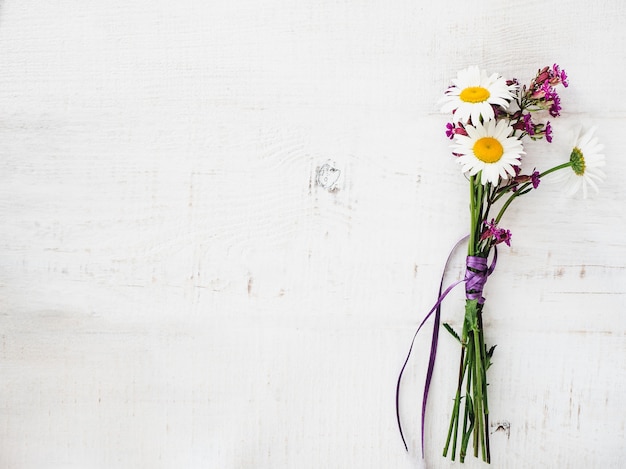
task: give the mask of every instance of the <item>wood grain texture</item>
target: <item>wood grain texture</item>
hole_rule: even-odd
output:
[[[529,144],[529,167],[559,161],[570,144],[565,135],[577,122],[596,123],[607,157],[609,175],[599,195],[587,200],[562,198],[558,187],[546,183],[507,214],[506,224],[513,232],[513,247],[502,250],[497,272],[487,284],[487,340],[498,344],[489,382],[493,428],[492,467],[621,468],[625,457],[626,315],[625,166],[621,164],[626,105],[619,92],[626,65],[626,11],[618,0],[602,2],[591,8],[580,0],[566,0],[549,12],[544,2],[533,0],[514,7],[494,0],[473,4],[457,0],[446,2],[315,0],[128,2],[6,0],[0,4],[0,408],[0,468],[88,468],[443,468],[455,466],[440,456],[454,389],[457,347],[443,335],[429,403],[425,461],[419,455],[419,412],[429,331],[417,342],[400,404],[411,451],[406,455],[395,427],[394,383],[415,327],[432,303],[447,251],[467,229],[466,184],[450,155],[436,101],[458,69],[474,64],[527,81],[538,67],[558,62],[569,72],[571,85],[562,95],[564,113],[552,146]],[[330,192],[316,184],[316,169],[329,160],[341,171],[336,190]],[[445,321],[460,323],[461,292],[454,291],[445,305]],[[448,279],[462,276],[462,256],[455,257]],[[464,467],[484,467],[472,459]]]

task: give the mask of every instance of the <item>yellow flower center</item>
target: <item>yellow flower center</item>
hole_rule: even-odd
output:
[[[467,87],[461,91],[460,95],[460,99],[465,102],[474,103],[478,103],[486,101],[490,96],[490,92],[486,88],[480,87]]]
[[[476,141],[473,147],[474,155],[480,160],[486,163],[494,163],[500,160],[504,152],[502,144],[497,139],[490,137],[483,137]]]

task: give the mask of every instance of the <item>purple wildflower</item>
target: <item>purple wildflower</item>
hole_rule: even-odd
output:
[[[557,96],[558,96],[556,91],[555,90],[550,84],[547,80],[542,86],[541,89],[543,96],[543,98],[547,101],[551,101]]]
[[[483,240],[491,238],[494,245],[504,242],[508,246],[510,246],[511,233],[510,230],[506,230],[501,228],[498,228],[496,224],[494,218],[489,222],[484,222],[485,227],[481,235],[480,239]]]
[[[446,126],[446,136],[450,139],[452,140],[455,134],[456,135],[457,134],[467,136],[467,132],[462,124],[447,123]]]
[[[544,130],[546,139],[550,144],[552,141],[553,136],[552,129],[550,122],[549,123],[549,120],[546,124],[545,131]]]
[[[561,109],[560,102],[560,98],[554,87],[552,86],[550,81],[545,81],[542,85],[540,89],[533,93],[532,98],[535,99],[539,99],[544,101],[546,105],[550,104],[549,113],[554,117],[559,117]]]
[[[561,109],[560,102],[560,98],[558,94],[554,93],[551,106],[549,110],[550,115],[553,117],[558,117],[560,114]]]
[[[535,170],[532,174],[531,176],[531,180],[533,188],[536,189],[537,189],[540,183],[540,174],[539,172]]]
[[[519,85],[520,84],[518,79],[517,78],[513,78],[511,79],[506,81],[507,86],[511,86],[518,87]]]
[[[524,114],[523,117],[524,128],[528,135],[533,136],[535,133],[534,126],[530,114]]]
[[[447,123],[446,126],[446,135],[448,138],[452,140],[455,134],[455,132],[454,131],[455,127],[453,123]]]
[[[559,65],[555,63],[550,73],[550,83],[554,86],[560,83],[565,87],[568,87],[567,76],[565,70],[560,70]]]
[[[520,174],[522,169],[518,166],[514,166],[515,174],[511,181],[511,191],[516,192],[519,188],[519,184],[523,184],[531,182],[534,189],[538,187],[540,183],[540,173],[534,169],[532,175]]]

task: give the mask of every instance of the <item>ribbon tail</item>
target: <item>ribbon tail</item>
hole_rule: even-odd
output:
[[[425,383],[423,394],[421,421],[421,434],[422,436],[421,441],[422,459],[425,453],[424,448],[425,418],[428,396],[436,359],[438,344],[439,330],[441,319],[441,304],[440,302],[436,309],[433,327],[431,342],[430,354]],[[443,275],[438,294],[441,298],[443,286]]]
[[[400,415],[399,408],[399,399],[401,383],[402,377],[410,356],[414,343],[417,333],[417,331],[414,336],[410,346],[409,351],[399,374],[396,387],[396,394],[395,398],[397,423],[400,435],[406,451],[408,452],[408,447],[403,433]]]
[[[421,437],[422,459],[424,456],[424,442],[425,414],[428,394],[433,373],[437,350],[440,319],[441,313],[441,303],[453,288],[466,280],[464,279],[460,280],[452,284],[442,293],[444,278],[450,261],[453,254],[460,244],[467,240],[469,236],[465,236],[455,244],[448,256],[442,274],[439,291],[438,300],[419,325],[413,337],[406,357],[398,377],[396,388],[396,413],[398,428],[406,451],[408,451],[408,446],[403,433],[400,415],[399,404],[400,391],[403,374],[409,361],[416,338],[422,327],[429,318],[435,313],[435,322],[431,342],[431,348],[423,396],[421,422]]]
[[[455,287],[466,280],[462,279],[450,285],[439,297],[437,301],[421,322],[414,335],[407,355],[398,377],[396,392],[396,411],[399,430],[406,449],[408,452],[408,447],[403,434],[399,410],[399,397],[402,377],[409,360],[416,338],[421,329],[426,322],[435,312],[440,311],[441,303],[454,287]],[[431,361],[434,368],[434,357],[436,354],[437,343],[435,340],[434,347],[434,355],[432,350],[433,345],[431,343],[431,358],[429,362],[429,368],[432,377],[432,370],[430,364]],[[427,376],[427,387],[430,383],[430,378]],[[422,418],[422,430],[424,427],[424,418]],[[428,393],[427,389],[425,389],[425,395],[429,394]],[[425,409],[425,404],[423,404],[423,409]],[[423,432],[422,434],[422,441],[423,439]]]
[[[407,365],[411,355],[414,344],[418,334],[425,323],[430,317],[435,310],[437,305],[431,310],[424,318],[417,329],[413,337],[406,357],[398,377],[396,389],[396,412],[398,427],[405,449],[408,453],[408,447],[403,433],[399,409],[399,400],[401,384],[402,377]]]
[[[411,340],[411,345],[405,359],[399,374],[398,377],[398,383],[396,386],[396,417],[398,420],[398,430],[400,430],[400,435],[404,444],[404,449],[409,450],[409,448],[406,443],[402,429],[402,424],[400,420],[400,386],[402,382],[402,376],[411,356],[417,335],[423,326],[437,309],[443,299],[444,298],[440,298],[436,305],[426,315],[413,335],[413,340]],[[453,286],[455,286],[460,282],[456,282]],[[452,287],[448,289],[448,291],[452,289]]]

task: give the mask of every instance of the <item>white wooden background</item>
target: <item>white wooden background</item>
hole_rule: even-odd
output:
[[[598,197],[563,199],[558,187],[545,184],[508,213],[503,224],[513,231],[513,247],[502,249],[498,267],[487,288],[487,340],[498,345],[490,375],[491,421],[510,422],[510,432],[492,430],[492,468],[626,468],[626,329],[625,150],[626,10],[621,0],[544,2],[371,0],[242,0],[236,1],[4,0],[0,8],[0,468],[237,468],[272,469],[457,467],[441,457],[457,367],[458,348],[444,332],[428,409],[425,461],[419,453],[419,411],[430,329],[419,340],[404,383],[401,409],[411,451],[405,452],[396,429],[394,403],[395,380],[416,325],[434,301],[438,277],[449,249],[467,230],[467,186],[450,154],[437,101],[458,70],[472,64],[527,82],[539,67],[557,62],[570,73],[571,87],[562,93],[564,113],[553,144],[529,146],[529,164],[543,168],[568,156],[564,133],[577,122],[596,123],[606,150],[609,176]],[[330,159],[342,171],[334,193],[316,185],[315,170]],[[456,325],[461,320],[462,294],[459,290],[446,301],[444,318]],[[453,261],[450,282],[463,274],[461,254]],[[464,467],[486,467],[471,456]]]

